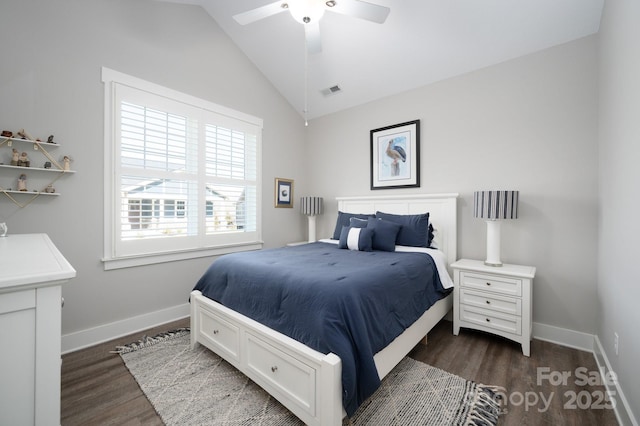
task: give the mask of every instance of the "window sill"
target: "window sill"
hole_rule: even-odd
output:
[[[185,260],[212,256],[216,256],[238,252],[247,251],[258,250],[262,248],[264,242],[256,242],[238,245],[214,247],[196,250],[188,250],[184,251],[159,253],[144,255],[123,257],[111,258],[103,258],[104,270],[110,270],[149,265],[168,262]]]

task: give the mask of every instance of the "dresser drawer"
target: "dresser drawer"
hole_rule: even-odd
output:
[[[478,308],[476,307],[463,304],[460,304],[459,314],[461,320],[487,328],[518,335],[521,335],[521,317],[517,316],[504,314],[491,310]]]
[[[202,335],[216,347],[223,351],[234,360],[239,361],[240,335],[239,328],[227,321],[221,316],[209,311],[203,307],[199,312],[200,317],[199,320],[201,324]]]
[[[460,290],[460,303],[463,304],[480,308],[499,312],[507,314],[520,316],[522,311],[521,307],[522,305],[521,299],[512,297],[501,296],[490,292],[468,290],[464,288]]]
[[[316,370],[310,366],[292,357],[259,337],[247,332],[246,336],[248,369],[258,376],[271,388],[282,394],[287,398],[296,402],[303,410],[315,417],[315,403],[314,392],[316,381]]]
[[[461,287],[472,289],[479,289],[509,296],[522,296],[522,280],[486,274],[467,272],[461,272],[460,283]]]

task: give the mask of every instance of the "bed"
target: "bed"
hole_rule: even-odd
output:
[[[191,341],[193,346],[201,344],[218,354],[262,387],[308,425],[340,425],[346,412],[353,412],[353,402],[346,396],[352,386],[351,372],[354,364],[360,369],[366,362],[366,354],[354,361],[347,355],[343,355],[344,363],[336,353],[345,353],[340,346],[326,346],[336,351],[324,350],[313,341],[303,344],[304,338],[293,339],[295,333],[288,330],[277,331],[250,317],[261,318],[256,314],[244,312],[240,305],[224,300],[225,305],[236,306],[234,310],[214,300],[223,300],[199,283],[191,294]],[[438,259],[440,275],[456,258],[456,194],[430,194],[426,195],[346,197],[338,198],[338,211],[345,213],[373,214],[378,211],[399,215],[417,215],[429,211],[429,219],[435,228],[434,244],[440,251]],[[435,301],[424,313],[420,312],[408,327],[381,348],[372,345],[372,365],[378,381],[388,374],[405,356],[451,308],[453,295],[449,294]],[[327,257],[338,251],[327,241],[302,246],[295,255],[320,258],[332,264],[341,262]],[[265,264],[276,262],[281,249],[255,252]],[[357,345],[364,345],[360,337],[366,333],[355,327],[348,336]],[[281,321],[290,325],[304,322],[299,315],[295,321]],[[386,260],[384,252],[373,252],[372,256]],[[286,274],[280,278],[284,287],[290,275]],[[306,278],[291,278],[302,286]],[[410,252],[401,259],[420,256]],[[368,326],[376,323],[370,319],[364,321]],[[213,298],[205,297],[200,290],[209,293]],[[322,300],[323,294],[317,294],[314,299]],[[289,251],[285,257],[293,256],[295,251]],[[265,293],[259,300],[271,297]],[[322,314],[329,318],[333,312]],[[294,246],[283,250],[295,250]],[[382,269],[377,274],[385,273]],[[387,322],[380,318],[380,323]]]

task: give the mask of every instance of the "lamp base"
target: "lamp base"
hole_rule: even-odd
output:
[[[315,242],[316,240],[316,217],[315,215],[311,215],[309,216],[308,217],[308,242]]]
[[[487,220],[487,257],[484,263],[485,265],[495,267],[501,267],[502,263],[500,259],[500,226],[501,224],[499,220]]]

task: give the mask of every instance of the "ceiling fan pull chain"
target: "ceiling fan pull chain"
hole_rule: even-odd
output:
[[[304,61],[304,108],[303,113],[304,111],[305,126],[308,126],[307,116],[308,106],[308,49],[306,37],[305,38]]]

